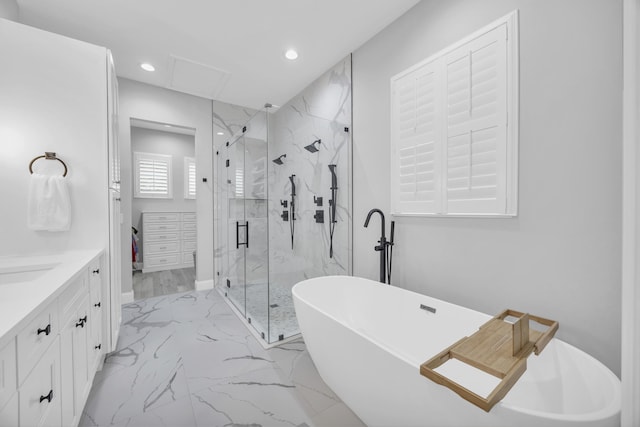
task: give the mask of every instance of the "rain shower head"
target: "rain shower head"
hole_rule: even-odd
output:
[[[278,165],[283,165],[282,157],[283,158],[287,157],[286,156],[286,154],[284,154],[273,160],[274,163]]]
[[[318,139],[317,140],[310,144],[304,147],[306,150],[312,153],[318,152],[319,151],[319,147],[318,149],[315,144],[320,144],[322,140]]]

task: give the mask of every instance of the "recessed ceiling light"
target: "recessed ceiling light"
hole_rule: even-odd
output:
[[[139,66],[144,70],[150,72],[151,72],[155,71],[155,67],[152,64],[148,63],[143,63]]]
[[[217,135],[222,135],[220,136],[224,135],[224,132],[217,132]]]
[[[298,58],[298,54],[296,50],[294,49],[288,49],[285,53],[285,57],[290,60],[294,60]]]

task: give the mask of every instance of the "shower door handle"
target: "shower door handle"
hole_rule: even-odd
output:
[[[249,232],[248,221],[245,221],[245,224],[241,225],[237,220],[236,223],[236,248],[239,249],[240,245],[244,245],[247,248],[249,248]],[[245,242],[240,243],[239,238],[239,231],[240,227],[244,227],[245,229]]]

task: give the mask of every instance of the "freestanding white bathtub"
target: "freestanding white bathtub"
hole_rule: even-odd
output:
[[[329,276],[301,281],[293,287],[294,304],[300,328],[310,354],[322,378],[355,413],[369,426],[518,426],[571,426],[616,427],[620,425],[621,392],[619,379],[600,362],[578,349],[558,339],[553,339],[539,356],[531,355],[527,363],[527,370],[503,400],[488,413],[464,400],[452,391],[420,375],[418,366],[462,337],[471,335],[491,316],[416,293],[365,279],[345,276]],[[436,314],[420,308],[421,304],[436,308]]]

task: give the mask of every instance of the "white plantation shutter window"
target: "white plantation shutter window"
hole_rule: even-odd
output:
[[[195,158],[185,157],[184,160],[184,199],[196,199],[196,167]]]
[[[517,202],[517,47],[516,32],[517,12],[507,16],[391,79],[391,109],[392,213],[398,215],[515,215]]]
[[[172,156],[153,153],[134,152],[134,178],[135,182],[134,191],[134,197],[141,198],[172,198]]]

